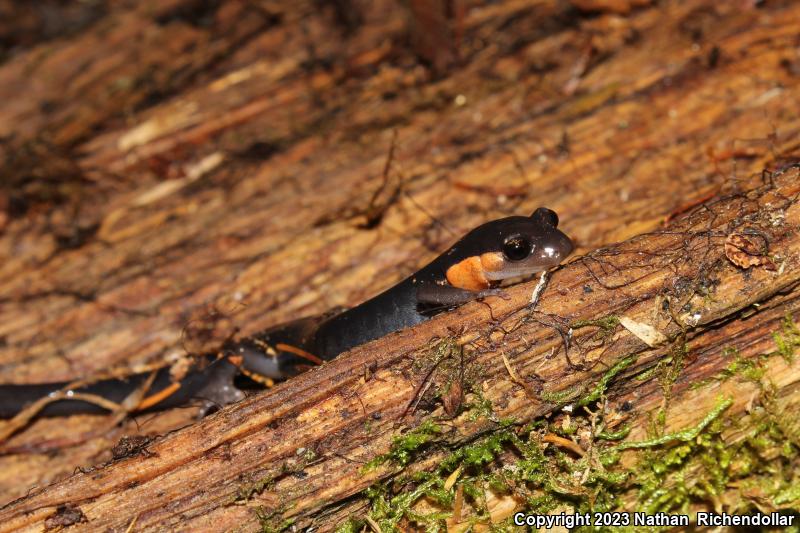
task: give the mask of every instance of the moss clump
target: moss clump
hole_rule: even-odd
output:
[[[669,396],[689,350],[683,338],[679,337],[665,361],[655,367],[665,398],[647,439],[633,442],[618,442],[629,434],[629,427],[609,431],[604,420],[608,413],[604,396],[611,381],[634,362],[628,357],[610,368],[569,413],[561,412],[519,428],[512,420],[499,425],[490,433],[449,453],[432,471],[401,476],[367,491],[371,504],[368,517],[386,533],[418,527],[428,531],[445,531],[454,508],[460,509],[459,527],[492,522],[491,531],[515,531],[510,519],[498,522],[492,514],[494,503],[512,496],[517,510],[538,514],[551,512],[583,513],[634,509],[650,513],[687,513],[699,508],[733,513],[772,512],[798,512],[800,505],[800,424],[793,408],[781,404],[772,385],[763,379],[768,359],[777,355],[790,359],[800,341],[795,324],[787,316],[776,338],[777,351],[745,360],[733,347],[725,350],[730,361],[718,378],[726,379],[738,375],[759,383],[759,397],[752,399],[748,414],[736,420],[722,418],[733,400],[721,399],[697,424],[680,431],[664,433]],[[410,431],[411,440],[396,440],[385,459],[405,465],[440,432],[436,424]],[[472,409],[493,415],[490,404],[479,397]],[[575,396],[574,389],[558,394]]]
[[[637,356],[630,356],[621,360],[614,365],[607,371],[603,375],[589,394],[588,394],[576,402],[577,407],[584,406],[596,402],[605,392],[612,379],[621,372],[629,367],[637,360]]]
[[[595,402],[604,394],[613,378],[630,366],[636,361],[637,356],[630,356],[623,359],[618,362],[604,373],[592,389],[592,390],[582,397],[578,398],[585,391],[585,387],[581,385],[576,385],[565,389],[561,391],[542,391],[539,396],[544,401],[557,405],[562,405],[570,402],[574,400],[577,407],[585,406]]]
[[[650,440],[635,442],[628,442],[620,444],[614,448],[618,451],[632,449],[636,449],[651,448],[674,442],[690,442],[696,439],[703,430],[712,422],[719,417],[722,412],[732,405],[733,400],[729,399],[725,399],[720,401],[716,407],[696,426],[679,432],[664,435]]]
[[[570,329],[575,330],[582,329],[588,327],[595,327],[599,329],[592,338],[592,340],[601,341],[611,336],[620,323],[619,317],[613,315],[601,318],[590,320],[582,320],[576,321],[570,324]]]
[[[452,494],[444,489],[442,480],[430,474],[422,473],[417,476],[415,487],[390,497],[385,487],[381,485],[372,487],[365,492],[371,503],[369,516],[384,532],[397,531],[401,519],[426,528],[424,530],[433,532],[446,531],[442,526],[449,513],[444,511],[420,512],[415,511],[412,506],[424,496],[445,507],[452,504]]]
[[[782,322],[782,330],[773,334],[773,339],[777,347],[777,352],[789,365],[793,364],[795,357],[795,351],[800,345],[800,330],[795,323],[791,314],[787,313]]]
[[[412,459],[418,450],[435,439],[441,432],[441,426],[430,420],[426,420],[419,426],[403,435],[397,436],[393,440],[388,453],[377,457],[369,462],[364,467],[363,471],[369,471],[386,462],[391,462],[400,466],[406,466]]]
[[[772,334],[773,339],[776,345],[776,351],[762,354],[749,358],[744,358],[735,347],[727,347],[723,349],[723,356],[734,359],[726,367],[714,376],[692,384],[692,389],[699,389],[712,382],[717,381],[723,382],[738,376],[759,384],[765,373],[764,363],[772,357],[777,355],[783,358],[789,365],[793,364],[795,357],[795,351],[800,345],[800,330],[795,323],[791,314],[786,314],[781,323],[781,330]]]
[[[253,510],[259,522],[261,533],[280,533],[287,530],[294,524],[295,520],[293,519],[281,519],[282,512],[268,510],[263,507],[258,507]]]
[[[733,359],[726,367],[715,375],[692,384],[690,388],[694,390],[699,389],[713,382],[723,382],[735,377],[740,376],[750,381],[758,383],[764,375],[765,369],[762,363],[769,358],[769,354],[765,354],[752,358],[744,358],[736,348],[730,347],[725,347],[722,353],[724,357]]]
[[[243,485],[239,487],[234,497],[234,502],[245,502],[251,499],[253,495],[259,494],[274,485],[274,476],[269,475],[254,481]]]
[[[443,460],[437,470],[440,475],[446,475],[459,468],[472,468],[479,467],[491,463],[503,450],[506,444],[515,442],[517,440],[515,435],[511,428],[511,424],[506,423],[505,428],[480,439],[473,443],[464,446],[452,453]]]
[[[583,386],[576,385],[560,391],[543,391],[538,395],[542,400],[555,405],[562,405],[568,403],[578,397],[579,397],[583,390]]]
[[[603,318],[588,320],[579,320],[572,323],[570,327],[575,330],[590,326],[597,327],[606,332],[611,331],[617,327],[620,322],[618,316],[611,315]]]
[[[475,390],[473,394],[473,398],[465,404],[465,408],[470,412],[467,418],[470,422],[475,422],[481,418],[492,419],[494,418],[493,406],[490,400],[486,398],[480,390]]]
[[[793,423],[782,413],[763,412],[747,422],[751,436],[733,444],[723,439],[721,418],[710,419],[726,406],[723,401],[698,425],[703,430],[681,432],[679,442],[674,439],[678,434],[669,435],[671,442],[665,442],[667,436],[637,445],[658,444],[658,449],[645,450],[635,477],[639,493],[639,509],[646,512],[687,513],[693,504],[734,513],[785,511],[796,512],[800,505],[800,494],[792,493],[800,481],[797,438],[792,442],[790,431]]]
[[[364,520],[360,520],[354,517],[350,517],[345,521],[339,524],[336,529],[334,533],[359,533],[365,527],[366,523]]]
[[[613,433],[602,430],[602,421],[597,419],[604,410],[571,415],[573,425],[584,430],[590,425],[597,430],[586,454],[580,457],[542,441],[543,436],[560,432],[564,424],[540,420],[521,428],[508,423],[495,431],[450,453],[430,472],[419,472],[395,479],[390,486],[380,484],[366,492],[371,501],[369,517],[385,532],[418,527],[428,531],[445,531],[457,497],[472,510],[460,520],[460,526],[489,522],[491,515],[487,494],[513,496],[524,512],[541,514],[561,510],[582,513],[620,510],[620,497],[626,494],[636,502],[636,511],[686,513],[694,504],[717,509],[731,486],[757,471],[768,480],[773,476],[765,450],[775,448],[780,440],[790,440],[789,429],[799,429],[784,413],[765,415],[761,443],[757,448],[748,441],[733,447],[722,438],[722,415],[732,402],[723,398],[702,420],[690,428],[637,442],[614,443],[628,434],[626,428]],[[764,494],[778,506],[799,505],[796,488],[799,474],[789,474],[790,456],[796,463],[798,448],[782,449],[786,462],[783,484],[767,483]],[[623,452],[640,454],[639,460],[630,468],[620,466],[619,460]],[[514,531],[510,519],[493,524],[493,531]],[[746,499],[737,512],[752,512]]]

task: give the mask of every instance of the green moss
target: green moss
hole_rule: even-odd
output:
[[[494,460],[503,449],[505,444],[514,441],[515,437],[512,429],[506,429],[491,434],[475,442],[462,447],[445,458],[437,470],[440,476],[444,476],[453,471],[460,466],[466,468],[479,467],[487,464]]]
[[[384,486],[378,486],[368,489],[366,493],[371,502],[370,517],[378,524],[382,531],[386,532],[398,530],[398,523],[404,518],[415,524],[424,526],[426,531],[445,531],[443,521],[448,517],[449,513],[439,511],[425,514],[416,512],[411,508],[417,501],[424,497],[432,497],[436,502],[443,492],[443,481],[436,477],[428,475],[426,479],[409,490],[400,493],[390,498]],[[452,498],[446,501],[452,504]]]
[[[610,382],[621,372],[630,366],[637,360],[637,356],[630,356],[623,359],[607,370],[594,386],[590,392],[576,401],[575,404],[578,407],[588,405],[600,399],[607,389]],[[581,395],[586,388],[581,385],[576,385],[560,391],[542,391],[539,396],[544,401],[557,405],[566,404],[573,401]]]
[[[782,322],[782,331],[773,334],[773,339],[777,347],[778,354],[789,364],[793,364],[795,357],[795,352],[796,348],[800,347],[800,330],[795,323],[791,314],[787,313]]]
[[[604,394],[607,389],[608,385],[613,378],[621,372],[633,364],[637,360],[637,356],[629,356],[619,361],[607,371],[604,374],[589,394],[582,398],[576,402],[576,406],[585,406],[598,400]]]
[[[538,419],[518,428],[511,419],[486,435],[449,453],[432,471],[397,477],[388,484],[370,488],[370,517],[387,533],[411,526],[430,531],[442,531],[458,489],[473,513],[463,520],[484,524],[489,516],[485,490],[511,494],[524,503],[524,512],[544,513],[567,509],[570,513],[620,510],[621,501],[636,502],[629,507],[646,512],[685,513],[694,508],[718,509],[722,504],[727,512],[747,513],[762,509],[798,510],[800,503],[800,423],[791,408],[782,407],[773,386],[763,380],[766,359],[773,356],[791,357],[798,342],[797,328],[788,316],[778,336],[776,352],[745,360],[734,348],[725,349],[728,365],[714,378],[725,379],[738,375],[760,383],[760,396],[747,420],[722,420],[733,400],[723,398],[693,427],[665,434],[666,408],[653,412],[652,431],[647,439],[635,442],[614,442],[625,438],[631,429],[627,426],[615,431],[604,430],[602,407],[591,412],[574,409],[564,430],[564,414],[556,414],[554,420]],[[406,465],[442,433],[438,425],[429,422],[395,440],[389,453],[380,460]],[[679,337],[665,360],[655,367],[667,401],[689,350],[684,338]],[[600,402],[614,377],[633,364],[634,358],[625,358],[608,370],[575,407]],[[580,440],[587,453],[581,457],[540,439],[550,433],[586,437],[586,430],[597,427],[588,444]],[[475,392],[469,405],[472,420],[480,416],[495,420],[490,401]],[[557,404],[581,394],[576,388],[542,395],[543,399]],[[749,436],[733,443],[723,437],[722,428],[741,423],[735,434],[745,431]],[[573,327],[597,326],[604,333],[616,327],[614,319],[578,324]],[[420,514],[414,505],[421,499],[439,504],[436,510]],[[491,526],[493,531],[516,531],[509,520]],[[622,454],[634,454],[636,461],[629,468],[619,463]],[[456,484],[445,491],[445,480],[458,470]],[[339,527],[348,532],[364,523],[348,522]]]
[[[414,363],[415,370],[426,375],[426,379],[438,382],[436,396],[439,397],[450,390],[456,380],[469,388],[469,372],[463,368],[462,348],[453,337],[434,341],[428,348]],[[371,470],[380,465],[390,462],[401,467],[407,465],[414,457],[418,450],[433,441],[441,432],[441,427],[431,420],[427,420],[417,427],[393,439],[389,452],[373,459],[366,464],[362,470],[364,472]],[[489,418],[493,416],[491,403],[478,391],[472,391],[472,403],[466,403],[463,407],[471,411],[470,419],[476,420],[482,416]]]
[[[683,369],[684,363],[689,351],[688,345],[686,344],[685,337],[681,335],[671,349],[668,357],[661,360],[657,366],[661,369],[661,375],[660,379],[663,392],[668,401],[671,394],[671,389]]]
[[[781,356],[789,365],[793,364],[796,349],[800,346],[800,330],[793,320],[792,315],[787,313],[781,324],[781,331],[773,333],[772,336],[777,348],[775,352],[762,354],[749,358],[744,358],[735,347],[727,347],[723,349],[723,356],[734,359],[725,368],[713,376],[692,384],[692,389],[699,389],[715,381],[723,382],[737,376],[759,384],[765,373],[764,363],[770,358],[776,355]]]
[[[420,426],[409,431],[403,435],[397,436],[393,440],[388,453],[377,457],[369,462],[364,467],[363,471],[369,471],[386,462],[391,462],[400,466],[406,466],[412,459],[418,450],[435,439],[441,432],[441,427],[431,420],[426,420]]]
[[[525,512],[546,513],[567,506],[578,512],[592,512],[618,510],[620,494],[631,491],[639,496],[637,510],[652,512],[686,510],[691,502],[712,501],[722,493],[732,477],[729,472],[736,453],[721,439],[720,417],[731,404],[730,399],[721,401],[694,427],[644,441],[618,444],[600,444],[622,438],[628,433],[627,427],[613,433],[599,433],[595,438],[594,460],[589,455],[578,459],[554,446],[545,446],[538,436],[559,431],[561,423],[544,423],[540,420],[521,428],[509,425],[459,448],[444,458],[432,472],[420,472],[406,478],[396,478],[392,492],[383,484],[370,489],[370,516],[385,532],[398,531],[401,520],[428,531],[442,531],[458,485],[473,510],[472,521],[478,523],[487,519],[489,514],[484,491],[490,488],[497,493],[513,493],[525,502]],[[622,450],[643,455],[635,468],[628,470],[617,465]],[[440,510],[423,514],[414,511],[414,504],[424,497],[441,505]],[[461,474],[451,490],[444,490],[444,480],[457,469]],[[688,483],[690,469],[702,465],[704,475],[696,477],[697,483]],[[494,525],[496,531],[513,531],[510,521]],[[577,419],[584,416],[574,412],[570,418]],[[786,498],[794,497],[792,492],[786,491]]]
[[[641,382],[648,381],[656,376],[661,369],[657,366],[652,366],[647,368],[636,374],[633,378],[637,381]]]
[[[656,447],[673,442],[689,442],[697,438],[699,434],[725,410],[733,403],[733,399],[724,399],[719,401],[717,406],[702,420],[695,427],[679,432],[667,434],[657,438],[645,441],[621,443],[614,448],[618,451],[632,449],[639,449]]]
[[[293,519],[281,519],[282,512],[278,511],[268,510],[263,507],[258,507],[253,510],[259,522],[262,533],[280,533],[287,530],[294,524],[295,520]]]
[[[334,533],[359,533],[365,527],[366,523],[364,520],[360,520],[353,517],[350,517],[344,522],[338,525]]]
[[[569,327],[573,330],[582,329],[588,327],[594,327],[598,328],[598,331],[592,338],[599,341],[603,340],[613,334],[620,322],[618,317],[613,315],[612,315],[598,319],[588,320],[581,320],[573,322]]]
[[[599,440],[620,440],[625,438],[631,432],[631,427],[627,425],[615,432],[606,432],[604,431],[597,434],[595,438]]]
[[[774,495],[774,502],[778,505],[791,505],[797,508],[800,504],[800,484],[788,487],[776,491]]]
[[[253,495],[258,494],[271,487],[274,485],[274,476],[269,475],[252,482],[243,485],[239,487],[234,497],[234,502],[245,502],[251,499]]]
[[[551,404],[560,405],[568,403],[578,397],[583,392],[583,387],[579,385],[576,385],[560,391],[549,391],[543,390],[539,395],[540,399]]]
[[[738,350],[732,347],[725,347],[722,353],[724,357],[733,359],[724,369],[713,376],[691,384],[691,389],[696,390],[714,382],[723,382],[737,376],[740,376],[750,381],[759,383],[764,374],[765,368],[762,364],[768,357],[768,355],[762,355],[752,358],[746,358],[742,357]]]
[[[650,432],[654,434],[660,434],[663,430],[666,420],[666,413],[670,403],[671,397],[672,387],[682,371],[684,363],[689,351],[688,347],[685,340],[685,334],[681,334],[672,346],[668,356],[660,360],[655,368],[661,386],[664,399],[662,406],[655,414],[655,418],[651,418],[650,427]]]
[[[787,441],[778,442],[772,439],[764,430],[777,422],[772,416],[767,416],[769,422],[756,432],[757,438],[746,439],[733,445],[725,441],[716,422],[709,425],[706,430],[695,439],[666,449],[658,454],[652,455],[650,472],[642,471],[636,476],[640,481],[640,504],[643,510],[670,512],[685,511],[692,502],[705,502],[708,507],[714,507],[731,487],[737,487],[738,494],[758,495],[761,510],[766,506],[778,509],[788,504],[780,499],[786,493],[790,499],[792,488],[798,486],[797,463],[797,448],[793,444],[790,456],[779,459],[774,458],[774,449],[783,447]],[[739,497],[726,499],[727,511],[738,513],[753,512],[752,499]],[[795,502],[793,507],[783,507],[787,509],[797,508]]]
[[[760,383],[765,374],[766,369],[761,363],[767,358],[763,356],[760,356],[755,359],[753,364],[742,362],[738,370],[745,379],[756,383]]]
[[[473,398],[469,402],[465,404],[465,408],[469,411],[468,420],[472,422],[476,421],[481,418],[491,419],[494,415],[493,406],[490,400],[485,397],[481,391],[476,389],[473,393]]]

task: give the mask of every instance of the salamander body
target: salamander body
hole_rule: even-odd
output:
[[[475,299],[500,294],[499,283],[504,280],[528,275],[555,267],[573,252],[573,243],[558,227],[558,217],[551,209],[539,208],[529,216],[514,216],[488,222],[472,230],[441,255],[401,282],[359,305],[348,310],[303,318],[271,328],[246,339],[228,342],[218,352],[193,358],[191,367],[178,373],[167,366],[151,374],[136,374],[124,379],[109,379],[68,390],[68,383],[53,383],[29,385],[0,385],[0,418],[13,417],[28,405],[49,395],[54,400],[36,412],[37,416],[54,416],[106,411],[99,403],[73,397],[89,394],[121,405],[152,378],[143,398],[129,410],[142,411],[176,406],[193,399],[203,399],[217,405],[231,403],[244,397],[244,393],[234,386],[233,377],[241,373],[263,383],[286,379],[362,344],[429,319],[438,310],[454,307]]]

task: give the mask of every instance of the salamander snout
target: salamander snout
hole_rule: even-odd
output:
[[[534,252],[538,257],[539,262],[545,267],[544,269],[558,265],[570,255],[574,249],[574,243],[564,233],[559,230],[555,229],[552,233],[543,238],[541,243]]]

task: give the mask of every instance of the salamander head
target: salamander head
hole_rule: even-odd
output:
[[[515,216],[497,220],[482,225],[469,233],[446,254],[454,263],[446,269],[446,276],[450,285],[473,291],[488,288],[492,282],[528,275],[549,269],[559,264],[570,255],[574,247],[572,241],[558,229],[558,217],[554,211],[540,206],[530,217]]]

